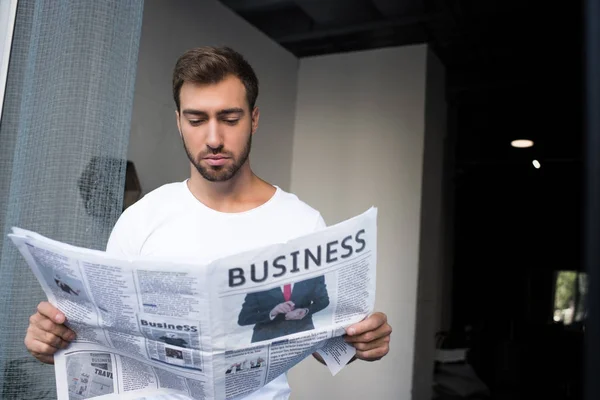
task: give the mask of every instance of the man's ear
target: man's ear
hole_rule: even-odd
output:
[[[180,121],[180,117],[179,110],[175,110],[176,116],[176,120],[178,131],[180,135],[181,139],[182,137],[182,133]]]
[[[252,112],[252,134],[254,134],[258,128],[258,124],[259,120],[260,112],[258,107],[255,107]]]

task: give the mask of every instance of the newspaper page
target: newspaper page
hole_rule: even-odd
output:
[[[66,349],[55,354],[55,367],[58,399],[85,399],[114,394],[123,399],[124,393],[147,389],[165,389],[171,394],[183,395],[195,399],[213,398],[211,334],[209,314],[210,308],[206,285],[205,269],[194,265],[171,264],[149,260],[123,260],[112,258],[103,252],[78,248],[44,238],[32,232],[14,229],[14,234],[10,235],[38,279],[50,302],[67,315],[67,325],[77,333],[77,339]]]
[[[143,259],[119,259],[100,251],[80,248],[52,240],[33,232],[15,228],[10,236],[39,281],[50,303],[65,313],[68,325],[77,333],[77,339],[67,348],[56,353],[55,360],[58,399],[229,399],[241,398],[259,389],[313,353],[319,352],[334,376],[355,355],[354,348],[343,341],[346,327],[363,319],[373,312],[375,295],[377,232],[377,208],[371,208],[362,214],[317,232],[285,242],[226,257],[201,265]]]

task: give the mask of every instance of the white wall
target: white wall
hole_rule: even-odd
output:
[[[413,379],[413,358],[414,354],[421,211],[421,191],[423,183],[423,161],[425,130],[425,100],[427,49],[424,45],[413,46],[302,59],[300,65],[292,170],[291,191],[321,211],[327,223],[332,224],[362,212],[372,205],[379,207],[378,230],[378,268],[376,309],[386,312],[393,330],[390,354],[377,363],[355,362],[333,378],[326,370],[308,358],[290,372],[293,399],[363,398],[368,399],[410,399]]]
[[[173,68],[178,57],[188,49],[203,45],[227,45],[243,54],[254,68],[260,80],[260,92],[257,104],[261,109],[260,127],[253,140],[251,163],[254,170],[265,179],[289,190],[296,93],[297,59],[216,0],[145,0],[129,149],[128,157],[135,163],[144,194],[165,183],[182,180],[189,176],[189,165],[175,124],[175,106],[172,96],[171,76]]]

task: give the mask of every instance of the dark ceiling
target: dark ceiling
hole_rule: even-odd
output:
[[[448,73],[447,97],[450,105],[472,103],[467,116],[459,109],[460,116],[469,119],[468,129],[460,129],[458,160],[466,163],[508,161],[513,150],[505,145],[517,137],[530,137],[540,144],[537,148],[548,161],[564,162],[578,157],[579,142],[563,140],[567,131],[571,136],[580,122],[578,115],[555,121],[556,113],[565,114],[564,105],[572,106],[579,101],[581,53],[581,5],[579,1],[483,0],[220,0],[227,6],[298,57],[302,57],[421,43],[428,43],[445,65]],[[552,131],[563,130],[556,140],[550,138]],[[466,131],[473,131],[475,139]]]
[[[576,17],[575,23],[579,22],[579,2],[538,1],[526,0],[220,0],[224,4],[295,55],[300,57],[429,42],[448,66],[503,63],[513,58],[532,58],[532,47],[549,42],[556,43],[564,37],[567,29],[572,31],[569,18]]]
[[[396,1],[392,0],[281,0],[221,0],[228,6],[290,51],[299,57],[389,46],[396,46],[427,41],[428,30],[433,28],[441,19],[437,10],[428,10],[420,0]]]

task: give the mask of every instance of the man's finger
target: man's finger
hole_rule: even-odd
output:
[[[285,313],[286,315],[292,312],[293,311],[295,311],[290,308],[291,307],[286,307],[285,309]]]
[[[49,332],[45,332],[44,337],[42,341],[53,346],[54,347],[58,349],[63,349],[69,346],[69,342]]]
[[[68,347],[69,342],[63,340],[59,337],[49,332],[41,330],[34,326],[30,326],[27,331],[27,334],[25,340],[25,344],[28,350],[37,352],[38,353],[46,353],[53,354],[56,350]],[[40,344],[47,345],[54,349],[50,351],[45,351],[41,349]]]
[[[54,364],[54,356],[47,355],[36,353],[32,353],[33,356],[40,361],[44,363],[50,364]]]
[[[54,364],[54,356],[52,356],[40,355],[38,358],[39,361],[49,364]]]
[[[375,330],[379,327],[387,322],[387,317],[384,313],[376,312],[364,320],[351,326],[346,329],[347,334],[351,336],[358,335],[366,332]]]
[[[357,350],[361,351],[365,351],[372,350],[377,348],[386,346],[389,342],[389,336],[387,336],[370,342],[366,342],[352,343],[352,346],[356,348]]]
[[[26,345],[30,353],[34,354],[49,355],[53,355],[58,349],[50,345],[34,339],[27,342]]]
[[[72,341],[75,337],[75,333],[70,329],[64,325],[58,324],[47,318],[41,315],[39,315],[31,325],[36,327],[42,331],[49,332],[67,341]]]
[[[293,306],[289,305],[291,304],[284,303],[283,306],[284,312],[289,312],[293,310]]]
[[[360,334],[352,336],[347,335],[343,338],[349,343],[361,343],[359,342],[365,343],[375,341],[381,338],[385,337],[389,337],[392,331],[392,327],[387,323],[374,330],[370,331]]]
[[[42,330],[34,326],[30,326],[28,329],[28,334],[32,336],[34,339],[58,349],[66,347],[67,342],[62,339],[61,337],[57,336],[50,332]]]
[[[285,319],[288,320],[294,319],[295,312],[291,311],[290,311],[285,314]]]
[[[60,324],[64,323],[66,319],[65,315],[52,305],[48,302],[42,302],[38,304],[37,311],[44,316],[50,319],[56,323]]]
[[[375,349],[364,351],[356,350],[356,357],[362,360],[369,361],[375,361],[380,359],[384,357],[389,351],[389,344],[386,343],[385,346],[379,347]]]

